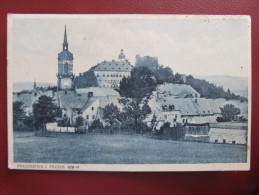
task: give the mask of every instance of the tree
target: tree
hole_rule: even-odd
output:
[[[227,104],[222,108],[220,108],[222,117],[221,118],[217,118],[217,121],[221,122],[226,121],[226,122],[229,121],[235,121],[237,117],[240,113],[240,109],[235,107],[233,104]]]
[[[156,79],[153,73],[146,67],[137,67],[139,68],[134,68],[132,72],[131,71],[131,76],[127,78],[123,78],[123,79],[120,84],[119,94],[123,97],[118,101],[124,105],[123,110],[124,111],[127,118],[128,119],[134,119],[132,120],[126,120],[129,121],[134,121],[134,129],[137,130],[138,128],[138,124],[141,124],[141,122],[147,115],[151,113],[151,109],[148,105],[148,101],[151,97],[153,93],[153,92],[156,88],[156,83],[157,85]]]
[[[84,126],[84,119],[80,114],[76,119],[75,127],[76,125],[76,127],[83,126]]]
[[[151,71],[153,72],[158,82],[162,83],[165,82],[170,83],[174,83],[175,81],[174,75],[173,74],[173,70],[172,72],[171,68],[167,67],[159,66],[160,67],[156,70]]]
[[[151,128],[152,130],[155,126],[157,121],[157,117],[154,112],[151,122]]]
[[[33,112],[35,120],[35,126],[37,129],[41,129],[45,130],[45,124],[49,122],[54,122],[56,117],[61,117],[62,113],[61,109],[54,103],[55,100],[51,97],[49,97],[44,95],[39,97],[38,101],[36,101],[33,105]]]
[[[25,118],[25,112],[23,108],[23,102],[19,101],[15,101],[14,103],[13,101],[13,125],[16,126],[17,126],[18,119],[19,120],[24,120]]]
[[[112,103],[107,105],[106,105],[104,109],[103,116],[104,119],[106,123],[108,123],[110,126],[117,125],[122,122],[122,115],[119,108],[115,105]]]
[[[94,120],[91,126],[91,129],[103,129],[103,124],[99,121],[101,120],[98,119]]]
[[[178,73],[176,73],[175,76],[175,83],[179,84],[183,84],[184,82],[181,75]]]
[[[79,88],[93,87],[98,86],[97,79],[94,73],[94,69],[97,67],[95,66],[91,68],[87,71],[81,74],[80,75],[80,76],[75,77],[75,86]]]

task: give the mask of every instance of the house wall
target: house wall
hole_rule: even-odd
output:
[[[97,79],[99,87],[109,87],[113,88],[115,87],[119,87],[120,81],[121,81],[123,77],[127,77],[130,76],[131,71],[126,72],[120,71],[94,71],[94,73]]]
[[[99,104],[99,100],[97,99],[94,103],[87,108],[82,114],[82,116],[85,120],[87,124],[91,124],[96,118],[97,120],[97,116]]]
[[[246,130],[234,129],[230,129],[214,128],[210,128],[209,137],[210,135],[210,142],[213,143],[219,143],[236,144],[246,144],[247,142],[247,132]]]
[[[170,127],[175,127],[177,123],[181,123],[181,116],[180,111],[179,111],[173,110],[175,111],[164,111],[163,114],[165,124],[167,122],[171,123],[170,124]]]

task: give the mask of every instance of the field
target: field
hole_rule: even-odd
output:
[[[246,162],[246,146],[242,145],[213,144],[207,143],[173,141],[171,140],[160,140],[154,139],[140,135],[118,135],[96,134],[72,134],[67,133],[59,134],[54,137],[36,137],[33,132],[14,132],[14,162],[33,163],[81,163],[88,164],[92,163],[119,164],[158,164],[207,163],[219,163]]]

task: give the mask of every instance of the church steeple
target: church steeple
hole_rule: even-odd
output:
[[[66,25],[65,26],[64,38],[63,45],[63,50],[68,50],[68,45],[67,38]]]

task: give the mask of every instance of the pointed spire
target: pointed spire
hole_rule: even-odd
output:
[[[63,46],[63,50],[68,50],[68,45],[67,38],[66,25],[65,26],[64,39]]]
[[[33,92],[36,93],[37,92],[37,88],[35,79],[34,79]]]

